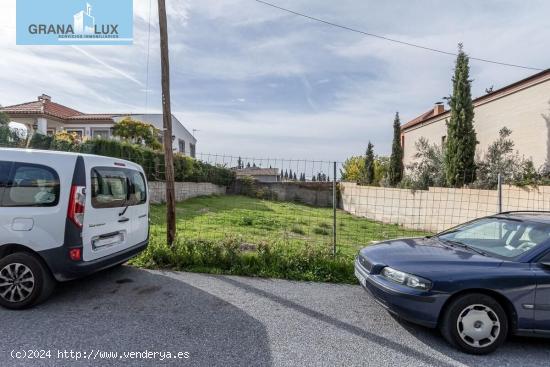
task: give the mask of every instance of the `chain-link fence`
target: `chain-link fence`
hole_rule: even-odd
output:
[[[441,231],[472,219],[509,210],[550,210],[550,187],[543,186],[524,188],[500,185],[495,190],[431,187],[425,190],[416,190],[362,185],[342,180],[343,162],[299,159],[265,158],[199,153],[195,159],[181,157],[176,160],[176,196],[180,201],[176,210],[178,237],[190,239],[219,240],[236,237],[245,249],[248,245],[255,247],[261,243],[283,243],[289,246],[314,246],[352,256],[358,249],[375,241],[399,237],[420,236]],[[143,166],[150,182],[151,196],[163,200],[164,163],[162,156],[137,149],[112,147],[112,152],[105,148],[102,153],[136,162]],[[162,205],[152,205],[152,235],[164,233],[166,212]],[[61,147],[49,147],[53,149],[66,150]],[[81,146],[78,151],[87,152]]]

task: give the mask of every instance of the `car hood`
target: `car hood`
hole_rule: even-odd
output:
[[[458,248],[454,248],[446,245],[436,238],[409,238],[407,239],[399,239],[378,243],[365,248],[360,251],[361,257],[368,262],[365,265],[372,268],[375,272],[385,266],[389,266],[396,269],[421,276],[428,276],[434,272],[441,273],[449,273],[455,271],[464,271],[466,267],[498,267],[504,262],[500,259],[482,255],[466,250]]]

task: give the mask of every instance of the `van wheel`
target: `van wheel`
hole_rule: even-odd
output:
[[[0,305],[10,309],[24,309],[35,305],[43,301],[49,297],[53,291],[55,286],[55,282],[47,268],[43,265],[41,261],[34,256],[24,252],[21,252],[12,254],[0,259]]]
[[[443,317],[440,329],[442,334],[449,343],[454,346],[467,353],[479,355],[487,354],[496,350],[506,339],[508,332],[508,318],[503,308],[496,300],[489,296],[482,294],[466,294],[453,301],[447,308]]]

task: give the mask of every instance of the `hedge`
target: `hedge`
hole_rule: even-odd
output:
[[[124,159],[140,164],[143,168],[149,181],[165,181],[164,156],[162,152],[153,150],[149,148],[115,140],[95,139],[84,142],[75,144],[65,140],[60,140],[42,135],[38,134],[34,134],[28,147],[39,149],[44,149],[77,152],[100,155]],[[176,152],[174,155],[174,162],[175,180],[179,182],[208,182],[219,185],[228,186],[235,180],[235,173],[224,167],[211,165],[183,155]]]

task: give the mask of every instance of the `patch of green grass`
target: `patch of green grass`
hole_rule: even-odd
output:
[[[303,228],[299,226],[295,225],[289,230],[293,233],[301,235],[305,235],[305,232]]]
[[[313,233],[320,235],[327,236],[330,234],[330,231],[324,228],[320,227],[316,227],[314,228],[313,229]]]
[[[263,200],[242,196],[227,196],[196,197],[176,205],[178,243],[173,252],[165,244],[165,205],[151,205],[151,246],[133,262],[138,265],[148,267],[165,267],[193,271],[277,277],[293,279],[329,281],[353,281],[353,259],[359,249],[375,241],[399,237],[424,235],[424,232],[408,230],[393,224],[385,224],[353,216],[341,210],[337,210],[337,256],[332,258],[332,208],[319,208],[296,203]],[[268,261],[268,255],[273,257]]]

